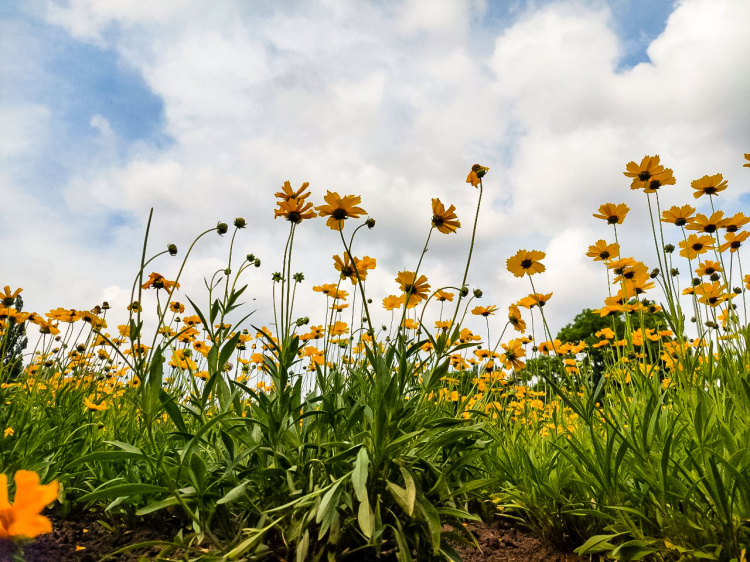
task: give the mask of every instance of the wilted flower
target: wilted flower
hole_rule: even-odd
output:
[[[478,164],[474,164],[471,170],[466,179],[466,183],[470,183],[472,186],[477,187],[481,182],[481,180],[484,176],[489,171],[489,167],[484,167]]]

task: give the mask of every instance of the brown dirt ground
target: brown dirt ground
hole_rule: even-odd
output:
[[[64,522],[50,515],[53,522],[53,532],[39,537],[25,546],[24,553],[26,562],[96,562],[106,555],[128,545],[153,540],[171,541],[180,528],[171,521],[154,521],[134,530],[121,523],[106,522],[113,528],[113,533],[98,521],[103,518],[102,514],[86,513],[69,516]],[[559,550],[511,524],[496,520],[493,524],[472,523],[467,526],[477,538],[480,549],[458,544],[453,546],[465,562],[582,562],[583,558]],[[119,562],[136,562],[140,556],[150,559],[156,556],[160,548],[126,553],[113,559]],[[12,546],[9,542],[0,540],[0,562],[12,562]]]

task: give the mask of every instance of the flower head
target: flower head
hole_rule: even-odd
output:
[[[649,183],[653,178],[657,178],[665,171],[664,167],[660,164],[660,159],[658,155],[655,156],[645,156],[639,165],[632,161],[627,164],[624,175],[633,179],[631,185],[631,189],[638,189],[647,188]]]
[[[29,539],[52,531],[51,521],[40,514],[43,509],[57,498],[58,492],[58,485],[56,481],[43,485],[39,485],[39,477],[34,471],[20,470],[15,473],[16,492],[13,505],[9,501],[7,487],[7,476],[0,473],[0,538],[11,538],[15,537]]]
[[[507,259],[506,264],[508,271],[512,273],[517,277],[521,277],[526,274],[531,275],[545,271],[545,266],[539,261],[547,255],[543,252],[534,250],[530,251],[524,250],[519,250],[517,254]]]
[[[720,228],[724,226],[724,214],[722,210],[714,212],[710,217],[703,214],[698,214],[690,221],[686,227],[687,230],[692,230],[710,234],[714,233]]]
[[[594,261],[607,261],[615,258],[619,256],[619,245],[616,243],[609,244],[604,240],[597,240],[596,244],[590,246],[586,255],[594,259]]]
[[[473,315],[480,315],[486,317],[490,315],[494,315],[497,310],[497,306],[493,305],[486,307],[478,306],[471,310]]]
[[[306,191],[309,185],[309,182],[304,182],[300,188],[296,190],[293,189],[289,181],[285,181],[282,187],[282,191],[276,193],[274,196],[280,199],[279,204],[283,201],[300,200],[300,201],[305,199],[310,195],[310,191]]]
[[[679,242],[680,249],[680,255],[689,259],[694,259],[699,255],[706,253],[708,250],[713,248],[714,241],[713,236],[692,234],[685,240]]]
[[[150,275],[148,280],[142,286],[143,289],[155,288],[156,289],[164,289],[170,292],[174,286],[174,289],[179,289],[180,285],[174,281],[168,281],[160,274],[153,271]]]
[[[522,333],[526,331],[526,323],[522,318],[520,310],[517,305],[513,304],[509,306],[509,311],[508,318],[510,323],[516,331]]]
[[[11,306],[15,303],[16,299],[23,290],[24,289],[19,288],[11,292],[10,286],[5,286],[2,292],[0,292],[0,304],[7,306]]]
[[[743,164],[743,167],[747,167],[750,168],[750,154],[744,154],[744,158],[749,161],[747,163]]]
[[[470,183],[472,186],[476,187],[480,184],[483,177],[489,171],[489,167],[484,167],[478,164],[474,164],[471,170],[466,179],[466,183]]]
[[[321,217],[325,215],[329,217],[326,223],[329,228],[333,230],[339,230],[343,229],[343,221],[348,218],[358,218],[367,212],[363,209],[356,206],[362,202],[360,196],[349,195],[341,197],[335,192],[328,191],[324,198],[327,204],[315,207]]]
[[[337,255],[333,256],[335,268],[340,272],[340,277],[342,280],[349,279],[353,285],[357,283],[358,278],[362,281],[366,280],[367,270],[361,264],[360,260],[354,256],[352,264],[349,257],[349,252],[344,252],[343,259]]]
[[[288,221],[294,224],[299,224],[302,220],[311,219],[316,216],[312,203],[308,202],[301,198],[292,198],[285,200],[278,201],[278,208],[276,209],[274,218],[283,217]]]
[[[403,271],[399,272],[395,280],[400,286],[405,295],[405,299],[409,304],[414,303],[415,304],[428,297],[430,286],[425,275],[421,275],[417,278],[415,272]]]
[[[692,181],[691,184],[692,188],[696,190],[693,197],[698,198],[704,195],[715,195],[727,188],[727,180],[723,180],[722,174],[716,174],[711,176],[706,175],[699,179]]]
[[[725,219],[723,225],[727,232],[735,232],[750,222],[750,217],[745,216],[743,212],[739,212],[734,215]]]
[[[432,199],[432,207],[433,211],[432,224],[441,233],[449,234],[456,231],[461,226],[454,211],[456,206],[452,205],[446,210],[442,202],[438,199]]]
[[[534,293],[527,296],[519,300],[517,304],[522,307],[529,309],[533,308],[535,306],[543,307],[550,298],[552,297],[553,293],[545,294],[538,293]]]
[[[630,209],[626,204],[614,204],[608,203],[600,206],[597,213],[592,214],[594,217],[599,219],[606,220],[608,224],[622,224],[626,215]]]
[[[683,226],[691,220],[692,216],[696,209],[689,205],[684,205],[680,207],[674,206],[667,210],[662,212],[662,216],[661,221],[667,223],[675,224],[677,226]]]
[[[725,242],[719,246],[719,251],[724,253],[727,249],[732,253],[737,252],[743,243],[750,237],[750,233],[746,231],[737,233],[735,232],[727,232],[725,235]]]

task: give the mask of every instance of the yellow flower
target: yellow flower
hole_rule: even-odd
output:
[[[94,403],[91,399],[93,397],[84,398],[83,403],[89,410],[103,411],[107,409],[107,405],[103,401],[99,404]]]
[[[723,211],[720,210],[715,212],[709,217],[703,214],[698,214],[690,221],[686,227],[687,230],[692,230],[711,234],[717,231],[718,229],[723,227],[725,222]]]
[[[316,215],[312,203],[307,202],[303,199],[299,198],[293,198],[286,200],[278,201],[278,209],[276,209],[274,218],[283,217],[288,221],[294,224],[299,224],[302,220],[313,219]]]
[[[349,195],[341,197],[335,192],[328,191],[324,199],[328,205],[317,206],[316,209],[321,217],[325,215],[329,217],[326,223],[329,228],[333,230],[339,230],[343,229],[343,221],[348,218],[359,218],[360,215],[366,214],[365,210],[356,206],[362,202],[360,196]]]
[[[716,195],[727,188],[727,180],[723,180],[722,174],[716,174],[711,176],[706,175],[699,179],[692,181],[691,184],[692,188],[696,190],[693,197],[698,198],[704,195]]]
[[[39,514],[45,507],[56,499],[58,494],[58,485],[56,481],[43,485],[39,485],[39,476],[33,471],[20,470],[15,473],[16,492],[13,505],[9,501],[7,486],[7,478],[6,474],[0,474],[0,538],[21,538],[30,539],[52,531],[52,526],[50,520]]]
[[[156,289],[164,289],[170,291],[173,287],[178,290],[180,286],[177,282],[167,280],[160,274],[153,271],[150,275],[148,280],[142,286],[143,289],[155,288]]]
[[[298,190],[293,190],[289,181],[285,181],[282,187],[282,191],[276,193],[274,196],[281,200],[279,203],[294,200],[303,200],[310,195],[310,191],[304,191],[309,187],[309,182],[304,182]]]
[[[432,224],[441,233],[449,234],[456,231],[461,226],[454,211],[456,206],[452,205],[446,210],[442,202],[438,199],[432,199],[432,207],[433,211]]]
[[[517,305],[513,304],[509,306],[509,316],[508,314],[509,321],[515,330],[521,333],[525,332],[526,328],[526,324],[521,315],[520,310]]]
[[[13,428],[11,427],[9,427],[5,429],[3,433],[3,437],[6,438],[10,436],[13,436],[15,432]]]
[[[398,308],[403,304],[404,300],[403,296],[389,295],[383,299],[383,307],[387,310],[394,310]]]
[[[741,246],[743,242],[747,240],[748,237],[750,237],[750,233],[745,231],[737,233],[733,232],[727,232],[725,235],[725,242],[719,246],[719,251],[722,252],[726,251],[728,248],[731,253],[736,252]]]
[[[680,249],[681,247],[680,255],[689,259],[693,259],[713,248],[714,238],[708,235],[703,235],[691,234],[687,239],[679,242]]]
[[[598,214],[594,212],[593,216],[607,221],[608,224],[622,224],[626,215],[630,209],[626,204],[616,204],[608,203],[600,206],[598,210]]]
[[[434,293],[434,296],[438,301],[443,302],[447,300],[448,301],[452,302],[455,295],[451,292],[440,290],[439,290]]]
[[[405,299],[408,299],[409,304],[415,304],[427,298],[430,286],[425,275],[421,275],[417,280],[415,272],[403,271],[398,273],[398,275],[395,280],[400,286],[405,295]]]
[[[744,154],[744,158],[749,161],[747,163],[743,164],[743,167],[747,167],[750,168],[750,154]]]
[[[545,271],[545,266],[539,261],[547,255],[543,252],[534,250],[530,251],[524,250],[519,250],[516,255],[506,260],[506,264],[508,271],[512,273],[517,277],[521,277],[526,274],[531,275]]]
[[[488,307],[477,306],[472,310],[472,314],[487,317],[490,315],[494,315],[494,313],[497,309],[496,305],[492,305]]]
[[[0,300],[3,305],[7,306],[11,306],[15,303],[16,299],[23,290],[21,287],[11,292],[10,286],[5,286],[3,290],[0,294]]]
[[[480,184],[483,177],[489,171],[489,167],[484,167],[478,164],[474,164],[471,170],[466,179],[466,183],[470,183],[472,186],[476,187]]]
[[[689,205],[684,205],[680,207],[674,206],[667,210],[662,212],[662,216],[661,221],[667,223],[675,224],[677,226],[683,226],[691,220],[692,216],[696,209]]]
[[[657,178],[665,171],[663,166],[660,165],[660,159],[658,155],[655,156],[645,156],[639,166],[633,161],[629,162],[626,166],[625,176],[633,178],[631,185],[631,189],[639,189],[647,187],[652,178]]]
[[[609,244],[604,240],[597,240],[596,244],[590,246],[586,255],[594,259],[594,261],[606,261],[615,258],[619,256],[619,245],[616,243]]]

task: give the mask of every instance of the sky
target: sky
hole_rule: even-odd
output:
[[[280,270],[289,224],[273,217],[274,194],[287,179],[294,187],[309,181],[313,203],[320,205],[327,191],[358,195],[377,227],[357,233],[353,254],[375,257],[379,266],[368,276],[367,293],[376,302],[397,291],[396,273],[415,268],[429,231],[432,197],[455,206],[463,228],[453,235],[433,234],[421,268],[434,288],[461,283],[479,192],[464,181],[473,163],[488,166],[468,284],[484,293],[474,304],[500,306],[496,324],[501,330],[507,305],[530,293],[529,279],[513,277],[505,263],[519,248],[545,251],[546,272],[533,278],[537,292],[554,294],[544,311],[554,334],[584,308],[599,308],[608,291],[605,268],[584,255],[598,239],[613,240],[612,229],[591,215],[602,203],[627,203],[632,210],[618,232],[623,253],[656,266],[646,198],[622,174],[628,161],[657,153],[678,179],[661,194],[661,207],[690,203],[705,212],[710,203],[691,197],[690,181],[720,172],[730,184],[718,201],[727,212],[750,211],[750,172],[742,167],[743,153],[750,152],[750,37],[748,0],[527,0],[241,1],[5,0],[0,5],[0,198],[2,209],[0,286],[22,287],[26,309],[43,313],[58,306],[86,310],[105,300],[112,305],[110,325],[123,319],[139,264],[149,210],[154,208],[147,253],[154,255],[173,242],[181,250],[177,257],[161,256],[148,267],[172,279],[195,236],[219,222],[244,217],[249,226],[236,236],[234,265],[253,252],[263,263],[245,274],[247,309],[256,325],[272,323],[271,274]],[[339,237],[320,219],[301,223],[295,239],[293,270],[306,274],[296,299],[297,313],[321,325],[324,302],[311,286],[336,281],[332,255],[342,253]],[[210,234],[196,243],[181,279],[181,293],[204,307],[208,297],[204,282],[227,265],[230,238]]]

